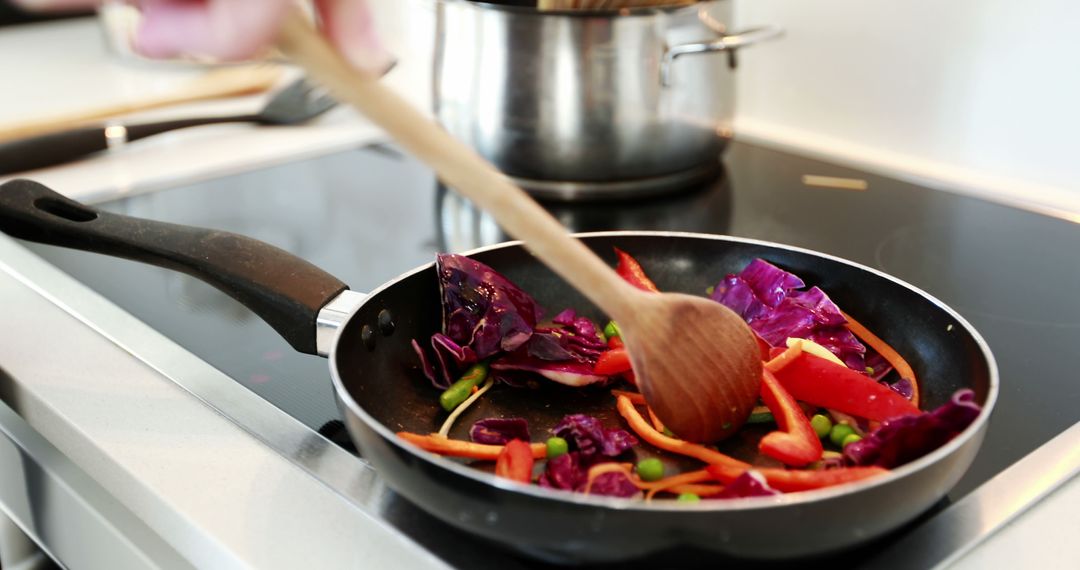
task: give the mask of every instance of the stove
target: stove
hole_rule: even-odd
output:
[[[571,231],[664,230],[717,233],[768,240],[817,250],[878,268],[929,292],[957,310],[983,334],[997,358],[1001,374],[1001,394],[984,445],[969,471],[943,502],[921,519],[876,544],[827,557],[822,561],[857,566],[869,560],[883,543],[910,533],[1014,463],[1080,421],[1074,378],[1067,356],[1080,342],[1080,304],[1074,301],[1080,286],[1080,227],[1075,222],[953,194],[749,144],[735,143],[729,147],[722,176],[708,184],[661,198],[635,202],[549,203],[547,208]],[[360,291],[369,290],[418,265],[429,263],[438,251],[461,251],[507,239],[490,218],[438,184],[429,170],[388,146],[373,146],[177,188],[124,198],[99,205],[114,212],[226,230],[260,238],[312,261]],[[297,354],[263,322],[230,298],[190,277],[121,260],[26,243],[30,249],[329,440],[354,452],[342,425],[324,360]],[[463,552],[481,544],[388,492],[380,516],[453,565],[472,565]],[[864,180],[865,191],[804,184],[805,175]],[[544,564],[507,554],[484,560],[501,567],[532,567]],[[664,561],[695,558],[692,553],[665,554]]]

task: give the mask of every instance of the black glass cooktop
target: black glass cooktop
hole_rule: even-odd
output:
[[[720,233],[769,240],[818,250],[881,269],[931,293],[960,312],[984,335],[999,362],[1002,390],[985,443],[973,466],[947,498],[954,501],[1080,420],[1074,369],[1068,357],[1080,343],[1080,263],[1080,224],[915,185],[740,142],[729,149],[724,176],[700,188],[647,201],[548,205],[557,218],[574,231],[641,229]],[[128,214],[244,233],[292,251],[335,274],[357,291],[369,290],[418,265],[430,262],[437,251],[459,251],[504,240],[492,221],[437,184],[429,170],[389,148],[371,147],[110,202],[103,207]],[[302,422],[345,444],[324,360],[296,354],[271,329],[230,298],[186,276],[100,256],[30,245],[32,249]],[[867,190],[846,190],[805,185],[805,174],[865,180]]]

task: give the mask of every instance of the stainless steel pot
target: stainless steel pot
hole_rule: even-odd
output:
[[[780,29],[769,26],[729,33],[726,28],[732,12],[729,0],[705,1],[691,6],[599,12],[538,12],[534,2],[484,2],[445,0],[438,5],[434,87],[434,102],[438,118],[447,129],[539,197],[560,199],[638,196],[686,186],[718,172],[720,155],[730,135],[733,114],[735,50],[779,35]]]

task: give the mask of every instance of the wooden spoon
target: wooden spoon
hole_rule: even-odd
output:
[[[430,166],[444,182],[488,212],[510,234],[522,240],[530,251],[619,323],[639,385],[652,410],[680,437],[694,441],[715,441],[733,433],[744,422],[758,398],[761,369],[759,351],[753,334],[741,318],[720,304],[704,298],[687,295],[645,293],[628,284],[581,242],[571,237],[553,217],[471,149],[455,139],[381,83],[376,76],[353,68],[300,16],[294,13],[285,23],[277,41],[282,52],[305,69],[309,77],[325,86],[339,101],[349,103],[381,127],[410,152]]]

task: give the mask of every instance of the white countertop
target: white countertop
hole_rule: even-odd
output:
[[[116,193],[151,190],[357,146],[384,138],[380,131],[349,108],[338,107],[302,126],[270,127],[247,124],[229,124],[186,129],[156,136],[73,163],[0,178],[30,177],[74,198],[92,200]],[[108,52],[97,19],[88,18],[6,29],[0,33],[0,69],[4,70],[4,89],[0,91],[0,125],[84,109],[173,91],[207,69],[179,63],[152,63],[124,58]],[[141,121],[251,113],[261,108],[269,94],[188,104],[125,116],[132,121]],[[385,79],[425,110],[431,101],[426,91],[402,88],[414,84],[425,69],[422,61],[401,61]],[[294,70],[287,70],[282,82],[298,75]]]

